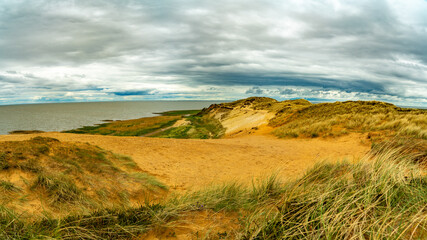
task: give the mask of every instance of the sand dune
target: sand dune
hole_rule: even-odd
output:
[[[22,135],[6,135],[0,136],[0,141],[25,140],[39,135],[56,138],[61,141],[78,142],[87,142],[117,153],[131,156],[140,168],[156,176],[173,190],[181,191],[200,188],[211,183],[219,183],[223,181],[238,180],[249,181],[256,177],[264,176],[279,170],[281,178],[289,179],[299,176],[308,168],[319,161],[325,160],[334,161],[346,158],[352,160],[359,158],[369,150],[369,146],[361,143],[365,136],[358,134],[353,134],[344,137],[332,139],[278,139],[272,136],[263,134],[248,135],[234,138],[201,140],[197,139],[169,139],[88,135],[57,133],[49,133]]]

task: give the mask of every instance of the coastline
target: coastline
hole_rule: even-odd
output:
[[[136,119],[144,117],[148,117],[159,116],[154,113],[176,110],[181,110],[202,109],[218,101],[184,101],[180,102],[170,101],[131,101],[129,102],[111,102],[89,103],[67,103],[23,105],[0,106],[0,134],[7,134],[11,131],[20,130],[59,131],[69,130],[85,126],[106,123],[101,120],[123,120]]]

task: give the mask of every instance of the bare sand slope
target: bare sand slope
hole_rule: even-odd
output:
[[[369,150],[369,146],[361,144],[362,135],[355,134],[335,139],[277,139],[272,136],[264,135],[254,135],[225,139],[200,140],[196,139],[167,139],[132,137],[122,137],[57,133],[43,133],[41,134],[19,135],[0,135],[0,141],[23,140],[36,136],[44,136],[56,138],[62,141],[79,142],[87,142],[117,153],[131,156],[141,168],[154,175],[171,187],[171,189],[182,190],[194,189],[213,183],[217,184],[223,181],[237,180],[249,181],[255,177],[266,176],[280,169],[280,175],[287,180],[300,175],[309,167],[322,160],[327,159],[334,161],[345,158],[352,160],[359,158]]]

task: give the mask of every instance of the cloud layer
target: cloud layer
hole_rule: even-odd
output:
[[[64,1],[48,0],[21,1],[0,1],[0,104],[59,101],[91,101],[147,99],[233,99],[256,95],[272,96],[279,99],[302,98],[326,100],[373,99],[389,101],[397,104],[427,106],[427,2],[423,0],[382,0],[374,1],[362,0],[346,1],[332,0],[242,1],[193,1],[95,0],[91,1],[75,0]]]

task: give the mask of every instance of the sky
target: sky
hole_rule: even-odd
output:
[[[314,101],[376,100],[391,102],[399,105],[427,107],[427,0],[421,0],[253,0],[165,0],[161,1],[143,0],[12,0],[0,0],[0,105],[51,102],[115,101],[132,100],[232,100],[255,96],[266,96],[280,100],[302,98]]]

